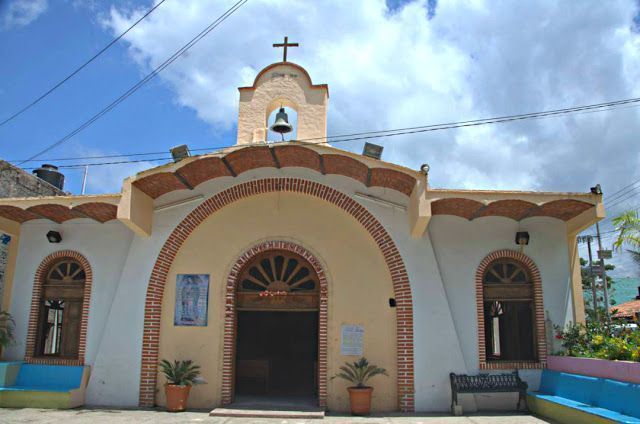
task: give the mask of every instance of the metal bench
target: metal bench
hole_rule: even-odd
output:
[[[525,410],[528,409],[526,395],[528,386],[526,382],[521,381],[517,370],[511,373],[495,374],[463,375],[461,374],[450,373],[451,389],[451,407],[452,413],[455,413],[455,407],[458,403],[458,394],[463,393],[495,393],[518,392],[519,396],[516,409],[520,410],[521,401],[524,401]]]

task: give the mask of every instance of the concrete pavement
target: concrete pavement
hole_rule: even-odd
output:
[[[541,424],[550,422],[529,415],[515,414],[482,413],[461,417],[456,417],[445,415],[392,415],[365,417],[355,417],[329,414],[322,420],[239,418],[209,417],[208,411],[176,413],[170,413],[159,410],[125,410],[101,408],[62,410],[49,410],[29,408],[19,409],[0,408],[0,423],[34,423],[57,424],[78,424],[83,423],[92,424],[115,423],[154,423],[165,424],[188,423],[229,424],[316,424],[324,423],[339,424],[355,423],[370,424]]]

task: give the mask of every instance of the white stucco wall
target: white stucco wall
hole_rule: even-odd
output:
[[[571,319],[572,313],[570,303],[568,250],[565,223],[557,219],[541,217],[525,219],[519,223],[506,218],[496,217],[486,217],[472,221],[452,216],[436,216],[430,221],[429,231],[445,286],[453,319],[462,348],[465,365],[469,373],[479,373],[479,360],[477,338],[477,313],[475,301],[475,275],[477,267],[485,256],[494,251],[502,249],[517,249],[514,240],[516,231],[528,231],[531,236],[531,241],[524,251],[538,266],[542,280],[544,309],[554,324],[562,325]],[[512,408],[515,404],[514,395],[476,395],[478,408]],[[521,371],[522,376],[534,390],[539,384],[539,371]],[[418,316],[422,312],[416,312],[416,321],[421,320]],[[420,305],[420,299],[415,299],[416,304]]]
[[[12,293],[11,312],[16,322],[16,345],[9,348],[5,356],[10,359],[23,359],[25,351],[25,346],[35,273],[42,260],[51,253],[61,250],[74,250],[85,256],[91,265],[93,273],[93,278],[88,325],[88,332],[85,357],[88,364],[93,363],[96,356],[101,335],[104,330],[110,305],[115,292],[131,240],[131,232],[117,222],[102,224],[82,219],[61,224],[57,224],[42,220],[25,223],[22,227],[20,247],[17,260]],[[62,232],[62,242],[58,244],[47,243],[46,234],[50,229]]]
[[[19,344],[5,352],[8,359],[23,358],[34,273],[41,260],[51,252],[63,249],[75,250],[85,255],[93,267],[94,277],[88,332],[86,361],[93,369],[87,395],[87,404],[95,405],[135,406],[138,402],[144,307],[147,284],[158,253],[169,234],[186,215],[208,197],[232,185],[259,178],[293,176],[317,181],[349,194],[357,192],[372,194],[399,203],[408,204],[408,197],[389,189],[369,188],[346,177],[333,175],[324,176],[308,169],[288,168],[284,170],[270,169],[251,170],[235,178],[227,177],[205,182],[191,191],[184,190],[170,193],[157,199],[154,204],[159,205],[203,193],[203,199],[154,214],[153,233],[150,237],[135,236],[117,221],[101,224],[86,220],[73,220],[61,225],[45,221],[33,221],[23,225],[10,311],[16,318]],[[562,324],[572,317],[565,223],[551,218],[531,218],[518,223],[505,218],[491,217],[469,221],[453,216],[432,217],[427,234],[421,239],[412,239],[409,233],[407,212],[356,197],[355,199],[378,218],[393,238],[404,260],[411,284],[414,306],[415,399],[417,411],[448,411],[450,401],[449,372],[478,373],[477,326],[474,277],[477,266],[485,256],[496,249],[515,249],[514,238],[516,230],[527,231],[531,234],[531,244],[524,251],[539,267],[543,281],[544,307],[555,324]],[[513,408],[512,396],[461,396],[461,403],[466,411],[475,410],[477,406]],[[63,232],[63,242],[58,245],[47,243],[44,235],[52,228]],[[522,373],[532,386],[537,386],[538,371]]]

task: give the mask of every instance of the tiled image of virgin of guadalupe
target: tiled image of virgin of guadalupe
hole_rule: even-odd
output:
[[[191,275],[187,275],[183,277],[185,279],[181,294],[181,298],[180,300],[182,304],[180,320],[185,323],[193,322],[197,322],[199,317],[199,307],[200,292],[199,285],[194,279],[198,276]]]
[[[209,275],[189,274],[179,274],[177,278],[175,308],[174,325],[183,326],[207,326],[207,308]]]

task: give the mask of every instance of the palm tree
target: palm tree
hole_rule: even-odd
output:
[[[618,234],[617,238],[614,243],[615,250],[621,250],[624,245],[637,264],[640,265],[640,217],[637,209],[635,210],[628,210],[613,219],[612,222]]]

